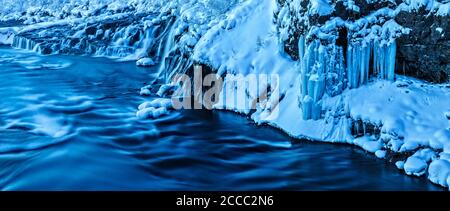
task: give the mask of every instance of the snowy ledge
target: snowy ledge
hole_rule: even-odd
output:
[[[265,1],[261,3],[249,0],[228,14],[228,18],[215,26],[200,39],[194,50],[194,60],[215,69],[220,74],[278,74],[281,82],[271,86],[280,92],[281,100],[277,105],[280,112],[276,116],[266,105],[260,104],[256,112],[241,109],[236,101],[222,97],[214,107],[218,109],[225,109],[249,115],[257,124],[267,124],[280,129],[293,137],[329,142],[347,143],[359,146],[381,158],[385,158],[396,163],[397,167],[409,175],[421,176],[425,175],[434,183],[448,188],[450,180],[450,84],[434,85],[411,78],[398,76],[395,82],[375,79],[363,86],[353,89],[347,89],[341,94],[334,97],[324,96],[322,104],[324,113],[323,118],[318,120],[303,120],[302,116],[303,112],[298,103],[300,94],[299,64],[287,57],[281,49],[272,17],[277,8],[275,1]],[[246,101],[253,102],[258,96],[258,90],[247,89]],[[225,80],[221,94],[232,92],[237,88]]]

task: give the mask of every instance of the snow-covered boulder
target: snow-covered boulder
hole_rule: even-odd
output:
[[[418,157],[414,156],[412,156],[408,158],[404,165],[404,169],[407,174],[410,175],[420,176],[426,173],[427,166],[428,166],[426,162],[422,159]]]
[[[449,187],[450,171],[450,161],[442,159],[438,160],[436,160],[431,163],[429,167],[428,173],[428,177],[430,181],[434,182],[433,183],[441,185],[445,187]]]
[[[150,58],[143,58],[139,59],[137,62],[136,60],[136,65],[139,66],[145,67],[154,66],[155,64],[155,62]]]
[[[154,118],[158,118],[162,116],[166,115],[170,113],[170,109],[173,109],[172,99],[166,98],[158,98],[149,102],[145,102],[138,106],[139,111],[136,114],[137,117],[141,119]]]

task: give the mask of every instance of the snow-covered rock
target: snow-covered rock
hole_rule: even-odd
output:
[[[15,31],[18,29],[14,28],[0,28],[0,45],[11,45],[13,43],[14,37],[17,32]]]
[[[154,118],[158,118],[165,115],[169,114],[171,109],[173,108],[172,99],[162,98],[158,98],[149,102],[145,102],[138,106],[139,111],[136,114],[137,117],[141,119]]]
[[[142,67],[154,66],[155,64],[155,62],[150,58],[143,58],[139,59],[136,63],[137,66],[144,66]]]
[[[428,179],[434,183],[445,187],[449,187],[450,169],[450,161],[442,159],[438,160],[436,160],[431,163],[429,167],[428,174]]]
[[[404,166],[405,162],[403,161],[397,161],[395,164],[398,169],[400,170],[404,170]]]
[[[367,136],[363,136],[365,137],[357,138],[354,140],[354,144],[359,146],[365,150],[369,152],[374,153],[382,149],[382,144],[378,141],[371,138]]]
[[[384,150],[377,150],[375,153],[376,156],[381,159],[384,158],[385,158],[386,154],[386,151]]]
[[[424,160],[420,158],[415,156],[412,156],[408,158],[404,165],[404,169],[406,173],[406,174],[411,175],[420,176],[424,174],[425,174],[428,165],[427,164]]]

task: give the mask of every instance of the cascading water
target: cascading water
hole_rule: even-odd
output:
[[[23,37],[19,36],[15,36],[14,38],[11,46],[15,48],[23,49],[33,51],[40,53],[41,51],[41,49],[40,44],[30,39]]]
[[[176,40],[177,36],[181,33],[180,27],[184,27],[182,26],[180,21],[176,19],[173,23],[166,35],[164,44],[159,47],[158,52],[162,52],[160,59],[162,59],[158,69],[158,76],[154,83],[157,81],[161,82],[165,84],[169,83],[171,78],[177,73],[182,73],[186,72],[188,68],[192,67],[192,61],[188,58],[184,57],[183,53],[177,53],[177,45]]]
[[[171,58],[169,58],[170,53],[174,50],[175,46],[175,30],[177,26],[178,20],[175,20],[175,21],[172,25],[167,35],[165,43],[163,49],[159,49],[163,51],[161,58],[161,62],[158,70],[158,74],[160,77],[163,73],[164,80],[164,83],[168,83],[167,70],[168,66],[170,62]]]

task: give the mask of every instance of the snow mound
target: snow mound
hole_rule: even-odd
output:
[[[169,114],[171,109],[173,108],[172,101],[171,99],[163,98],[158,98],[149,102],[145,102],[138,106],[139,111],[136,114],[137,117],[141,119],[154,118],[158,118],[165,115]]]
[[[17,29],[15,28],[0,28],[0,45],[11,45],[13,43],[14,37],[17,32],[16,33]]]
[[[414,156],[412,156],[408,158],[404,165],[404,169],[406,173],[406,174],[411,175],[420,176],[424,174],[425,174],[427,167],[427,163],[423,160],[418,157]]]
[[[136,65],[139,66],[145,67],[154,66],[155,64],[155,62],[150,58],[143,58],[139,59],[137,62],[136,60]]]
[[[450,161],[441,159],[440,160],[436,160],[431,163],[429,167],[428,174],[428,179],[434,183],[445,187],[449,187],[450,175]]]

